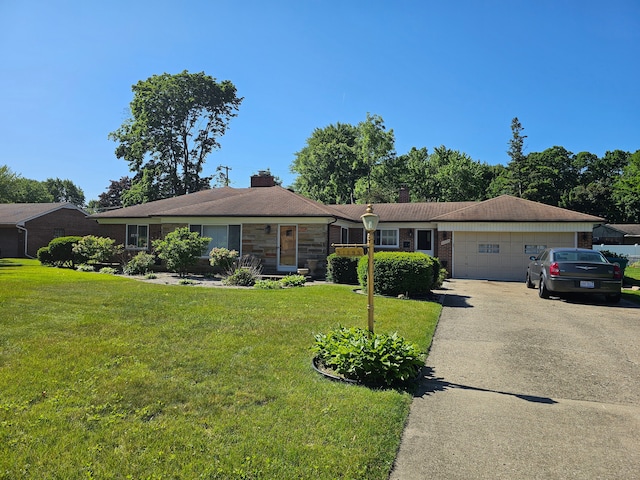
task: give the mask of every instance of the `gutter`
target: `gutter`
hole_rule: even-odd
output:
[[[27,253],[28,243],[28,230],[23,226],[17,224],[16,226],[18,230],[24,232],[25,237],[24,244],[24,253],[25,257],[32,259],[36,258],[31,256]]]

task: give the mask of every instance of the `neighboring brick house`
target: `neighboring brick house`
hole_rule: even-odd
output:
[[[162,237],[179,226],[185,226],[213,239],[208,247],[222,246],[260,257],[265,273],[282,273],[293,272],[302,267],[318,268],[316,275],[323,275],[327,255],[334,251],[333,244],[360,244],[365,242],[365,233],[360,218],[367,206],[361,204],[341,205],[324,205],[276,185],[270,175],[262,174],[252,177],[250,188],[218,188],[92,215],[100,224],[103,236],[109,236],[125,246],[129,251],[148,250],[151,240]],[[375,237],[376,250],[423,252],[438,257],[453,277],[523,281],[530,256],[548,246],[591,247],[592,231],[595,225],[604,223],[602,218],[505,195],[480,202],[439,202],[375,204],[372,209],[381,217]],[[400,199],[409,200],[406,188]]]
[[[96,221],[87,218],[88,214],[76,206],[70,203],[21,203],[16,204],[0,204],[0,256],[7,257],[35,257],[39,248],[47,246],[52,239],[61,236],[77,235],[81,236],[93,234],[97,235],[99,231],[99,226]]]
[[[640,224],[607,224],[603,225],[599,225],[593,229],[594,243],[609,245],[634,245],[640,243]]]

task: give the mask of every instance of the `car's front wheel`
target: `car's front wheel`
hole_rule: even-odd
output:
[[[538,292],[540,298],[547,299],[550,297],[550,292],[545,285],[544,281],[544,277],[543,279],[542,275],[539,281],[539,288]]]

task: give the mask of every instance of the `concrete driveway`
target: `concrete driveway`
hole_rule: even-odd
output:
[[[535,290],[526,289],[525,284],[476,280],[453,280],[444,284],[444,309],[427,362],[427,373],[414,400],[399,452],[390,480],[428,479],[640,479],[640,307],[623,300],[619,305],[609,305],[600,299],[541,300]]]

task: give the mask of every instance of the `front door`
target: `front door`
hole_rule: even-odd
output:
[[[278,265],[278,271],[297,271],[297,225],[279,225],[279,232]]]
[[[416,247],[416,251],[427,254],[433,256],[434,252],[433,245],[433,230],[427,230],[417,229],[416,232],[416,240],[417,238]]]

